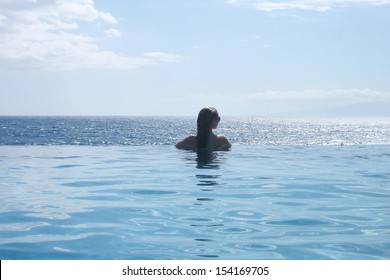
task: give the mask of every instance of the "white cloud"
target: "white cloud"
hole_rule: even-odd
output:
[[[259,100],[263,101],[268,100],[283,100],[287,101],[292,100],[307,100],[330,99],[359,100],[390,100],[390,91],[380,91],[369,89],[335,89],[331,90],[313,89],[306,89],[308,90],[296,91],[280,91],[272,90],[251,94],[246,95],[245,98],[255,100]]]
[[[150,56],[130,57],[107,50],[102,50],[99,45],[103,31],[109,38],[122,36],[121,30],[105,27],[109,25],[118,24],[117,20],[109,13],[97,10],[92,0],[60,0],[56,1],[50,0],[0,0],[0,69],[33,69],[66,70],[85,68],[104,69],[130,69],[145,65],[150,65],[162,62],[176,62],[179,56],[161,52],[159,56]],[[96,29],[93,35],[87,33],[80,27],[81,23],[87,23]]]
[[[181,56],[173,54],[161,52],[146,52],[148,53],[144,53],[144,56],[148,58],[156,61],[167,62],[173,62],[181,60],[182,58]]]
[[[66,1],[58,1],[59,9],[64,16],[70,19],[81,19],[89,21],[94,21],[100,19],[107,22],[115,24],[117,21],[111,14],[104,12],[99,11],[95,9],[93,0],[74,0],[70,1],[68,0]]]
[[[111,29],[106,30],[105,33],[106,34],[110,37],[121,37],[122,35],[121,31],[117,29],[109,28]]]
[[[241,5],[248,6],[260,11],[264,11],[269,12],[281,10],[288,10],[292,9],[309,10],[324,12],[331,10],[335,8],[343,7],[358,6],[366,6],[373,5],[377,6],[390,4],[390,0],[296,0],[272,1],[250,0],[228,0],[227,3],[234,5]]]
[[[341,101],[353,102],[368,101],[390,101],[390,91],[380,91],[367,88],[361,89],[355,88],[357,89],[333,89],[329,90],[321,89],[291,90],[268,90],[255,93],[225,95],[221,94],[203,96],[201,97],[210,98],[214,100],[227,101],[237,101],[260,102],[275,101],[279,102],[306,101]]]

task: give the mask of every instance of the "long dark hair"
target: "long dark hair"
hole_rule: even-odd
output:
[[[211,107],[206,107],[201,110],[198,115],[197,122],[197,132],[198,148],[201,149],[207,148],[209,140],[209,136],[212,129],[211,125],[213,120],[219,117],[218,113],[216,109]]]

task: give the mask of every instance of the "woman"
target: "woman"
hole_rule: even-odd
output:
[[[227,138],[223,135],[216,135],[211,131],[217,128],[220,118],[216,109],[211,107],[207,107],[209,108],[204,108],[199,112],[197,120],[197,136],[189,136],[176,144],[176,148],[180,149],[195,150],[199,149],[218,150],[228,150],[231,146],[231,145]]]

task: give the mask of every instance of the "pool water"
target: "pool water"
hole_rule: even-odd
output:
[[[312,146],[279,145],[265,146],[234,145],[231,151],[199,153],[177,150],[172,145],[116,146],[1,146],[0,161],[0,259],[254,259],[390,259],[390,145]]]

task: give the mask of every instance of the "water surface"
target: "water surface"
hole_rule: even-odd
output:
[[[112,146],[50,145],[30,145],[0,146],[0,259],[390,259],[390,154],[388,145],[352,145],[348,146],[244,145],[234,144],[232,151],[199,153],[178,150],[169,145]]]

